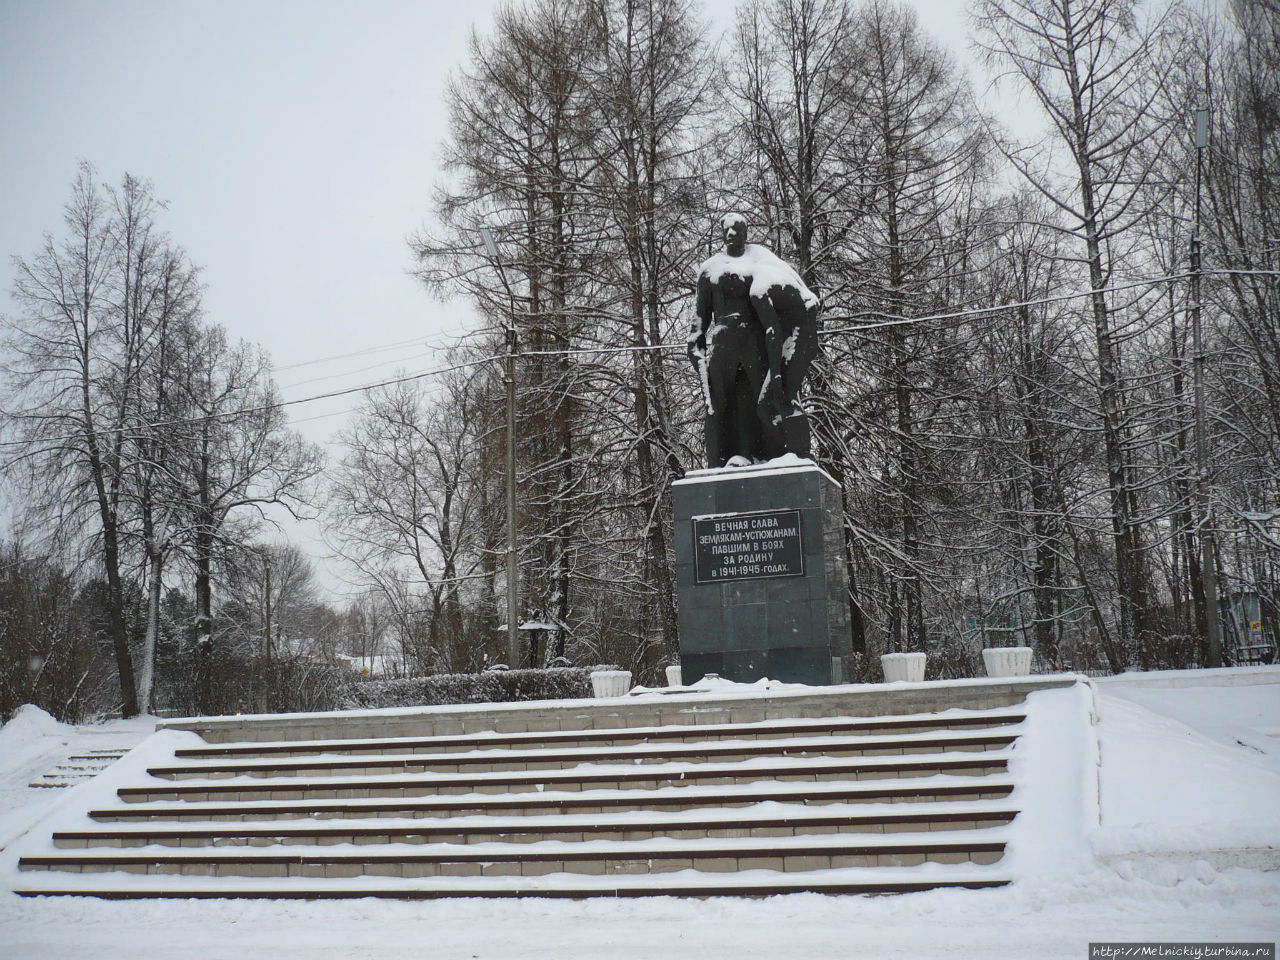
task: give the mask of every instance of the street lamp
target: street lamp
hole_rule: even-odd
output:
[[[507,630],[509,666],[514,669],[520,666],[520,646],[518,626],[518,578],[515,479],[515,437],[516,415],[515,392],[515,362],[518,346],[515,324],[515,300],[505,274],[497,246],[489,229],[481,226],[479,233],[507,294],[510,306],[510,319],[505,331],[507,351],[505,359],[504,383],[506,392],[506,488],[507,530],[506,570],[507,590]]]
[[[1196,490],[1200,515],[1201,578],[1206,610],[1206,636],[1209,667],[1221,667],[1222,653],[1217,582],[1212,530],[1212,517],[1207,485],[1207,437],[1204,376],[1205,359],[1201,315],[1201,248],[1200,237],[1203,152],[1208,145],[1209,131],[1209,111],[1207,107],[1197,107],[1194,112],[1194,144],[1196,151],[1196,165],[1193,226],[1190,247],[1191,314],[1193,345],[1193,373],[1195,414]]]

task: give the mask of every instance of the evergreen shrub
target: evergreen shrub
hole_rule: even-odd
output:
[[[618,669],[610,666],[509,670],[462,674],[444,674],[418,678],[380,679],[356,676],[344,691],[343,709],[368,709],[397,707],[591,698],[592,694],[590,675],[593,670]]]

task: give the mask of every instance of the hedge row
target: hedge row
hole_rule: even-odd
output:
[[[435,675],[423,678],[385,679],[358,677],[344,691],[343,709],[360,709],[457,704],[588,698],[592,696],[591,671],[617,667],[579,667],[496,671],[472,674]]]

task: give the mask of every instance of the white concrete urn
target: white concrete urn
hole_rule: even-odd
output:
[[[881,656],[881,661],[885,682],[923,682],[927,655],[921,652],[887,653]]]
[[[631,671],[593,671],[590,675],[594,696],[598,698],[619,697],[627,694],[631,686]]]
[[[670,665],[665,668],[666,679],[668,687],[677,687],[682,686],[682,672],[680,664]]]
[[[1032,651],[1030,647],[983,648],[982,655],[988,677],[1003,677],[1026,676],[1030,674]]]

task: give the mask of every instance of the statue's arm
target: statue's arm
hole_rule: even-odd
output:
[[[701,272],[698,279],[696,295],[695,316],[688,339],[688,352],[691,360],[696,364],[706,355],[706,333],[713,316],[712,287],[710,279],[706,272]]]

